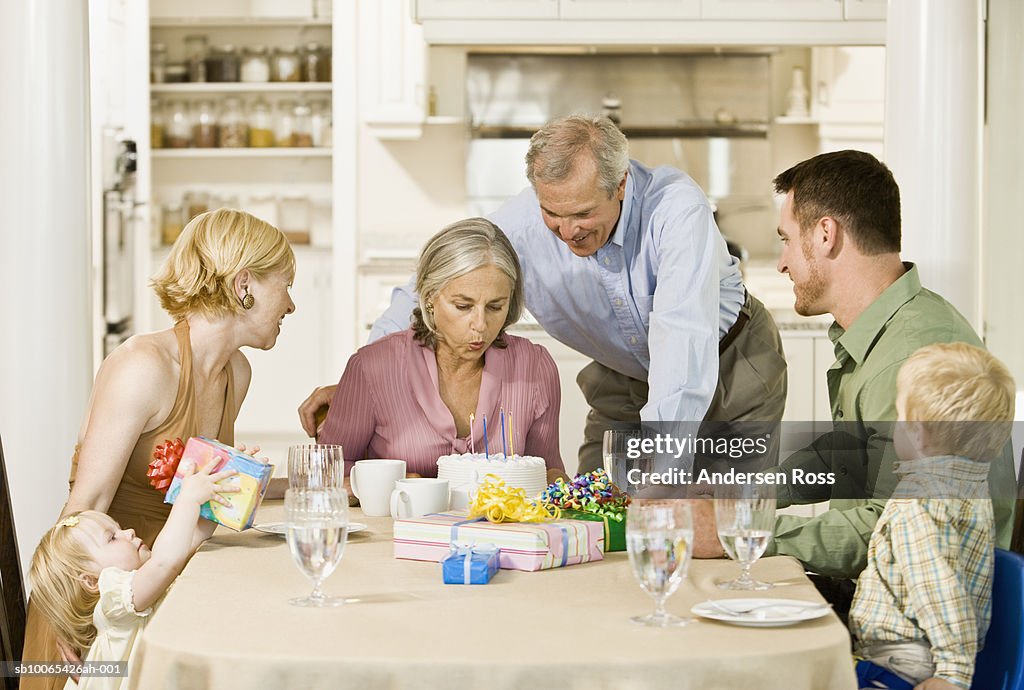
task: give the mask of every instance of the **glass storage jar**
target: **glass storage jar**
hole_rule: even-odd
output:
[[[249,146],[259,148],[274,146],[274,124],[269,104],[261,98],[252,103],[249,112]]]
[[[205,61],[207,81],[220,83],[229,82],[238,82],[240,78],[240,59],[234,44],[225,44],[220,46],[213,47]]]
[[[191,146],[192,128],[187,104],[183,101],[170,101],[167,106],[165,113],[165,123],[164,144],[166,148],[186,148]]]
[[[185,60],[187,68],[189,82],[206,82],[207,80],[205,61],[207,57],[207,37],[204,35],[189,35],[185,37]]]
[[[188,80],[188,70],[186,64],[182,63],[170,63],[166,66],[165,73],[165,83],[186,83]]]
[[[292,147],[313,147],[311,109],[307,104],[299,103],[293,108],[292,129],[290,143]]]
[[[161,217],[161,241],[167,245],[173,244],[181,233],[183,228],[182,208],[180,203],[171,202],[163,205]]]
[[[166,79],[167,55],[167,46],[163,43],[153,43],[150,48],[150,82],[155,84],[164,83]]]
[[[276,227],[278,226],[278,212],[276,199],[273,195],[265,194],[251,195],[244,209],[254,216]]]
[[[194,115],[192,131],[193,145],[198,148],[214,148],[218,145],[217,119],[216,112],[212,101],[199,101],[194,104],[193,111]]]
[[[287,100],[283,100],[278,103],[275,124],[275,144],[280,147],[287,147],[292,146],[292,135],[294,131],[294,112],[296,105],[295,101]]]
[[[209,207],[210,196],[208,192],[204,191],[187,191],[184,197],[187,214],[183,217],[190,221],[197,216],[208,211]]]
[[[218,146],[225,148],[239,148],[248,146],[248,133],[249,127],[242,106],[241,99],[231,96],[223,101],[219,118],[218,137]]]
[[[150,118],[151,122],[150,131],[150,147],[153,149],[165,148],[165,135],[166,125],[165,116],[160,102],[157,98],[152,98],[150,104]]]
[[[300,80],[301,74],[298,50],[293,46],[284,46],[275,49],[271,61],[271,81],[278,82],[291,82]]]
[[[298,193],[290,193],[282,196],[279,205],[279,228],[285,235],[291,243],[300,244],[309,244],[310,240],[311,212],[309,197]]]
[[[321,63],[324,58],[324,51],[320,44],[312,42],[305,45],[301,57],[301,77],[302,81],[311,82],[321,81],[320,76],[322,68]]]
[[[326,99],[311,101],[312,145],[316,147],[328,147],[332,146],[332,124],[330,102]]]
[[[269,82],[270,76],[270,63],[268,53],[266,48],[262,46],[243,47],[241,63],[241,70],[240,74],[242,82],[257,83]]]

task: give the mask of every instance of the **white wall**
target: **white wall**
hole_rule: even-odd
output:
[[[0,427],[24,570],[43,531],[53,523],[66,498],[69,462],[91,383],[88,168],[88,103],[87,0],[0,2],[0,93],[4,94],[0,117],[3,154],[0,158],[0,206],[4,211],[0,256],[0,293],[3,297],[4,322],[0,342]]]
[[[1024,137],[1021,132],[1021,115],[1024,111],[1024,81],[1021,76],[1021,48],[1024,44],[1024,4],[1018,0],[988,0],[987,106],[986,110],[982,237],[984,317],[988,347],[1009,366],[1020,388],[1024,388],[1024,328],[1018,293],[1022,259],[1024,255],[1024,196],[1021,192],[1024,175]],[[1018,419],[1024,419],[1024,403],[1018,402]]]

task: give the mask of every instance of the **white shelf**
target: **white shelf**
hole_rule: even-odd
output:
[[[466,122],[465,118],[458,116],[428,116],[425,121],[427,125],[456,125],[465,124]]]
[[[332,154],[332,148],[290,148],[286,147],[276,148],[246,148],[207,148],[157,149],[152,150],[152,159],[198,159],[221,158],[329,158]]]
[[[153,17],[150,23],[151,28],[189,28],[196,27],[265,28],[288,27],[330,27],[332,23],[332,18],[326,18],[299,17],[291,18],[237,17],[178,18],[166,17]]]
[[[151,84],[151,94],[175,94],[198,93],[220,94],[231,93],[330,93],[333,85],[329,82],[208,82],[204,83],[173,83]]]
[[[807,116],[802,117],[780,116],[774,119],[773,123],[777,125],[816,125],[820,124],[819,120],[813,117]]]

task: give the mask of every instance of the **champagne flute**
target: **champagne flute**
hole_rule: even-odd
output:
[[[287,532],[287,540],[292,557],[301,571],[313,582],[314,588],[308,596],[291,599],[290,603],[298,606],[321,607],[337,606],[343,604],[344,599],[325,596],[321,589],[321,584],[335,569],[341,560],[346,542],[348,527],[348,495],[343,488],[312,489],[308,488],[293,488],[285,492],[285,509]]]
[[[653,471],[653,460],[650,453],[643,453],[640,445],[645,437],[643,430],[638,428],[631,429],[609,429],[604,432],[603,441],[603,466],[611,482],[631,496],[635,496],[643,485],[642,473]]]
[[[342,488],[344,484],[344,462],[342,446],[323,444],[301,444],[290,446],[288,452],[288,476],[290,488],[308,488],[312,489],[333,488]]]
[[[762,590],[772,588],[772,584],[754,580],[751,576],[751,569],[754,562],[762,556],[773,536],[776,505],[776,496],[774,484],[749,484],[727,485],[716,487],[714,501],[718,537],[727,555],[741,565],[740,575],[735,579],[719,583],[718,588],[733,590]]]
[[[694,533],[691,505],[679,500],[665,501],[635,502],[628,509],[626,530],[627,552],[634,574],[642,589],[655,600],[655,610],[652,614],[630,618],[633,622],[656,627],[681,626],[693,621],[666,613],[665,602],[676,590],[685,577],[691,557]]]

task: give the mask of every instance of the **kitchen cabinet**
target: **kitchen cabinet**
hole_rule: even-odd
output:
[[[417,19],[464,19],[469,18],[492,19],[553,19],[558,17],[559,0],[418,0],[416,8]]]
[[[833,345],[825,329],[788,329],[783,326],[780,331],[788,367],[788,381],[787,400],[783,418],[783,422],[831,422],[831,415],[826,372],[835,360]]]
[[[848,20],[878,20],[886,18],[886,8],[888,0],[844,0],[844,17]]]
[[[694,19],[701,17],[701,0],[561,0],[559,16],[563,19]]]
[[[253,370],[251,386],[236,423],[236,437],[248,444],[258,444],[280,455],[289,444],[304,439],[295,409],[314,387],[336,380],[356,338],[355,307],[355,175],[356,5],[347,2],[323,0],[284,3],[273,0],[221,0],[217,2],[150,0],[150,42],[165,44],[168,64],[184,61],[185,36],[203,34],[210,45],[285,47],[314,43],[332,47],[331,81],[155,83],[134,98],[148,106],[151,98],[189,103],[235,97],[248,104],[257,99],[267,102],[275,116],[282,100],[329,103],[333,126],[319,146],[248,148],[152,148],[152,140],[140,141],[139,168],[146,171],[145,184],[154,204],[152,244],[138,273],[143,283],[166,257],[170,247],[159,244],[161,204],[180,203],[190,191],[210,194],[210,207],[231,206],[250,211],[287,231],[301,231],[291,236],[298,266],[292,292],[297,312],[285,318],[276,346],[268,351],[244,350]],[[144,285],[144,299],[137,315],[140,331],[166,328],[171,322]],[[309,240],[299,227],[286,227],[286,203],[294,210],[294,198],[309,199]]]
[[[379,138],[401,139],[418,138],[427,112],[425,87],[426,63],[426,47],[422,35],[422,28],[411,21],[410,0],[360,0],[359,7],[359,92],[362,118]]]
[[[884,134],[885,73],[885,48],[877,46],[814,47],[811,52],[812,91],[811,116],[819,125],[820,152],[853,149],[864,150],[882,159]]]
[[[830,20],[837,21],[843,19],[843,4],[837,0],[702,0],[702,10],[701,17],[705,19],[756,20]]]
[[[424,40],[431,45],[560,45],[568,43],[588,45],[765,45],[885,45],[885,0],[415,0],[414,15],[423,25]]]

